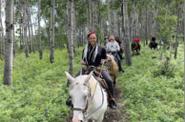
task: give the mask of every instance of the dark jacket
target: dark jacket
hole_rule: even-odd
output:
[[[98,45],[95,47],[93,47],[89,45],[87,45],[84,49],[82,54],[82,58],[85,63],[90,66],[91,65],[96,67],[101,65],[101,61],[102,59],[106,59],[107,58],[106,56],[106,52],[105,48],[102,47]]]

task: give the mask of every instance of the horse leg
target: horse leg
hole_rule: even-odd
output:
[[[113,86],[115,86],[116,82],[116,78],[114,74],[112,74],[111,77],[113,81]]]
[[[139,55],[139,51],[140,50],[136,49],[136,54]]]
[[[116,76],[114,76],[114,87],[116,84]]]

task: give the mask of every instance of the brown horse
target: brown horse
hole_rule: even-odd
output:
[[[116,79],[118,72],[119,69],[117,64],[115,60],[113,55],[109,54],[107,54],[108,60],[105,65],[106,65],[110,75],[111,75],[112,79],[114,83],[115,86],[116,83]]]

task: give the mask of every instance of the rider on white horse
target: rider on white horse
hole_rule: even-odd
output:
[[[102,63],[102,60],[106,60],[107,59],[106,50],[98,45],[97,40],[96,34],[95,32],[91,32],[87,35],[88,41],[88,43],[83,51],[82,60],[81,64],[82,63],[84,65],[98,67],[100,67]],[[106,82],[108,86],[108,91],[109,91],[108,93],[110,97],[109,102],[109,107],[113,109],[116,109],[117,107],[117,105],[114,99],[114,92],[113,81],[107,70],[102,70],[101,73],[101,75]],[[70,102],[68,99],[67,104],[71,103]],[[84,73],[83,71],[82,74]]]

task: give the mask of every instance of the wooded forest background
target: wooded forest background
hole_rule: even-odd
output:
[[[164,49],[167,47],[172,46],[174,50],[174,57],[177,57],[178,40],[183,38],[184,32],[183,10],[184,4],[183,5],[184,0],[92,0],[50,0],[1,0],[0,3],[0,51],[1,58],[5,57],[4,84],[11,84],[11,76],[13,57],[15,57],[17,52],[24,51],[26,57],[29,57],[30,53],[39,52],[39,57],[42,61],[44,50],[46,49],[50,49],[50,62],[54,64],[54,49],[68,47],[69,61],[69,71],[73,73],[73,60],[75,48],[86,43],[86,36],[89,31],[93,30],[97,32],[100,44],[104,42],[104,37],[113,34],[120,37],[123,41],[123,45],[125,49],[126,63],[131,66],[131,61],[130,42],[134,37],[138,37],[142,38],[144,45],[147,45],[149,40],[152,36],[156,36],[158,40],[164,41]]]
[[[67,98],[67,94],[64,71],[68,70],[71,74],[75,74],[80,68],[81,53],[84,46],[87,42],[87,33],[90,31],[95,31],[98,37],[98,41],[103,47],[105,42],[105,38],[111,34],[119,37],[122,42],[122,46],[124,49],[124,56],[123,65],[125,72],[119,75],[118,80],[118,85],[124,93],[120,100],[124,105],[123,111],[127,111],[122,115],[131,121],[157,121],[172,122],[176,121],[183,122],[184,112],[184,102],[183,98],[184,94],[183,77],[185,77],[183,66],[185,67],[184,57],[185,53],[185,0],[0,0],[0,81],[3,81],[0,85],[1,92],[0,99],[0,121],[5,122],[19,121],[23,122],[32,121],[42,121],[55,122],[64,121],[68,115],[69,111],[64,102]],[[136,37],[141,38],[141,55],[132,57],[131,46],[132,39]],[[147,47],[152,37],[156,37],[158,44],[158,50],[151,50]]]

